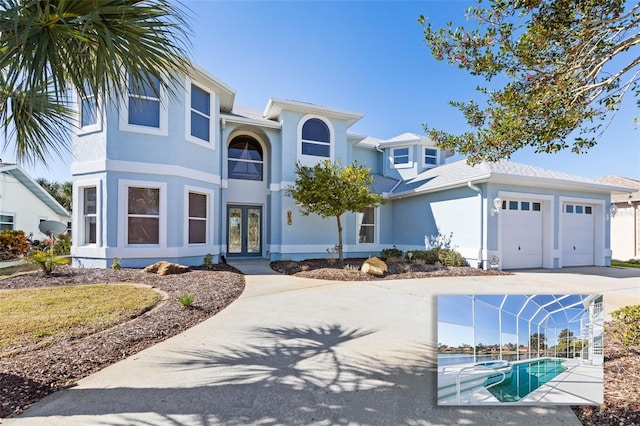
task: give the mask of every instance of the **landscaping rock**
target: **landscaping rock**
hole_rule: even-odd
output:
[[[189,271],[191,269],[186,266],[165,261],[160,261],[155,263],[144,268],[143,272],[153,273],[157,273],[158,275],[162,275],[179,274],[184,273]]]
[[[385,262],[376,257],[373,257],[366,260],[361,267],[361,271],[371,275],[378,276],[383,276],[386,271],[387,273],[388,268]]]

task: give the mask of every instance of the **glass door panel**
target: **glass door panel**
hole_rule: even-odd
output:
[[[242,227],[242,208],[229,207],[228,212],[228,246],[227,250],[229,254],[242,254],[242,234],[243,236]]]
[[[247,254],[259,254],[261,251],[261,208],[248,208],[247,211]]]

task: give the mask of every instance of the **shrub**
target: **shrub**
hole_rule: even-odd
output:
[[[115,270],[119,270],[121,269],[121,265],[122,259],[121,259],[117,257],[113,257],[111,267],[111,269]]]
[[[193,294],[187,293],[181,293],[177,298],[179,302],[183,307],[188,308],[193,306],[193,304],[195,297]]]
[[[381,253],[381,257],[386,258],[402,258],[403,254],[402,250],[396,248],[395,244],[392,248],[387,248],[382,250]]]
[[[45,275],[49,275],[59,266],[68,264],[68,259],[63,257],[57,256],[53,250],[45,250],[43,251],[36,251],[28,257],[28,261],[33,264],[37,265],[41,268]]]
[[[446,266],[466,266],[467,263],[460,253],[452,249],[442,248],[434,248],[429,250],[412,250],[407,253],[406,258],[411,261],[416,262],[422,262],[433,265],[439,263]]]
[[[455,247],[452,242],[453,236],[453,231],[448,235],[443,235],[438,229],[438,235],[426,235],[424,239],[425,246],[425,250],[429,251],[429,250],[438,248],[445,249],[454,249]]]
[[[612,321],[612,326],[611,331],[614,336],[619,339],[622,344],[629,346],[640,346],[640,305],[632,305],[616,310],[611,313]]]
[[[55,253],[60,256],[69,255],[71,246],[71,236],[65,233],[59,235],[57,240],[54,245],[53,249]]]
[[[213,269],[213,255],[211,254],[206,254],[203,259],[203,263],[202,266],[207,269]]]
[[[26,254],[30,244],[23,230],[16,230],[4,229],[0,234],[0,260],[6,260],[15,258],[22,255]]]

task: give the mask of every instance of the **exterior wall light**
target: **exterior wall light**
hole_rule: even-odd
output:
[[[502,202],[501,198],[497,197],[493,200],[493,204],[494,208],[491,211],[491,215],[493,216],[500,213],[500,210]]]
[[[611,204],[609,209],[606,214],[606,218],[609,220],[615,217],[616,214],[618,210],[618,208],[615,204]]]

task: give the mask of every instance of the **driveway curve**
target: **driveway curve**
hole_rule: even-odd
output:
[[[183,333],[130,357],[78,382],[77,386],[51,394],[16,418],[0,420],[7,425],[270,425],[291,424],[344,425],[348,424],[405,425],[580,425],[570,408],[565,406],[527,407],[436,407],[436,294],[526,293],[531,294],[604,293],[607,312],[622,305],[640,303],[640,271],[611,268],[580,268],[558,271],[524,271],[508,276],[438,278],[358,283],[309,280],[269,273],[263,264],[243,263],[238,267],[256,275],[246,275],[246,290],[239,299],[217,315]]]

